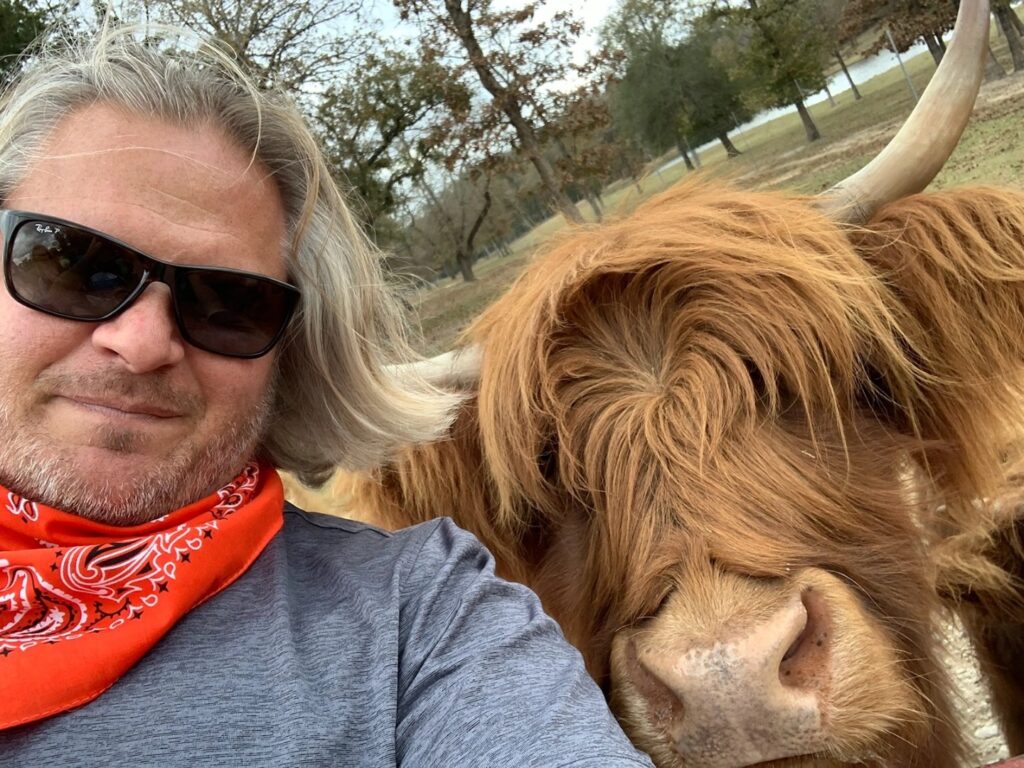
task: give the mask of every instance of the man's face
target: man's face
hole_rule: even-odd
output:
[[[229,481],[253,453],[270,405],[274,353],[252,360],[225,357],[197,349],[184,342],[176,328],[168,286],[154,282],[126,311],[107,323],[85,323],[51,317],[18,304],[0,289],[0,483],[30,498],[80,515],[121,524],[142,522],[194,501]],[[128,115],[108,106],[91,106],[63,120],[45,146],[41,157],[7,200],[5,207],[64,218],[106,233],[160,259],[177,263],[229,267],[286,279],[282,253],[286,220],[276,186],[260,165],[216,127],[182,128],[154,119]]]

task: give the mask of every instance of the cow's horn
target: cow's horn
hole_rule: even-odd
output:
[[[447,352],[426,360],[388,367],[388,374],[400,377],[408,376],[424,379],[438,388],[462,388],[475,386],[479,379],[482,360],[482,353],[478,346],[473,345]]]
[[[878,208],[888,202],[923,190],[939,172],[954,149],[967,123],[984,75],[989,35],[989,0],[962,0],[951,44],[918,104],[894,138],[868,165],[822,194],[819,204],[834,220],[851,223],[861,223],[868,220]]]

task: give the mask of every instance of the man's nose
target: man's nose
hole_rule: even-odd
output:
[[[175,319],[169,287],[160,283],[153,283],[145,288],[142,294],[130,306],[114,319],[99,324],[91,336],[95,347],[108,351],[119,357],[130,372],[138,374],[149,372],[181,361],[185,353],[185,343],[179,333]]]

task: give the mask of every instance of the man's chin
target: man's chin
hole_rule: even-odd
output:
[[[263,429],[269,417],[272,392],[257,407],[210,422],[204,419],[194,425],[187,419],[167,418],[152,428],[131,419],[91,420],[74,418],[63,423],[50,417],[56,412],[46,408],[37,420],[4,410],[0,401],[0,431],[8,438],[0,444],[0,484],[25,497],[72,514],[110,524],[124,526],[147,522],[201,499],[229,482],[256,452]]]
[[[115,450],[104,447],[86,446],[71,450],[22,457],[22,461],[5,463],[0,482],[20,495],[56,509],[107,524],[127,526],[149,522],[208,495],[231,480],[244,464],[250,454],[230,453],[211,456],[209,452],[186,451],[172,455],[153,455]]]

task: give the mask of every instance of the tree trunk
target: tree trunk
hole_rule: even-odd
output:
[[[592,210],[598,223],[603,220],[603,210],[599,196],[594,193],[589,185],[590,181],[584,178],[570,151],[560,136],[556,135],[551,138],[565,162],[569,172],[570,177],[576,180],[575,188],[582,189],[582,195]]]
[[[417,185],[425,192],[432,205],[442,220],[442,225],[454,242],[458,242],[461,237],[460,230],[452,219],[448,211],[441,203],[432,187],[422,175],[416,181]],[[467,282],[475,279],[472,273],[472,263],[463,268],[461,257],[461,253],[457,251],[456,260],[465,277],[468,269]],[[415,229],[415,218],[411,224]],[[447,277],[447,264],[445,270]]]
[[[1011,12],[1008,17],[1015,27],[1020,37],[1024,38],[1024,23],[1017,14],[1017,13],[1011,10]]]
[[[836,103],[826,82],[823,88],[826,94],[829,103],[831,107],[836,108]]]
[[[456,261],[463,278],[465,282],[474,282],[476,279],[473,270],[471,253],[467,253],[463,248],[458,248],[456,252]]]
[[[501,84],[476,38],[469,12],[462,9],[461,0],[445,0],[445,7],[458,36],[481,83],[491,95],[496,106],[500,107],[514,128],[522,149],[530,159],[541,179],[542,184],[561,213],[571,223],[582,224],[584,220],[578,209],[558,183],[554,169],[544,156],[532,126],[524,116],[520,104],[520,95]]]
[[[821,138],[821,135],[802,99],[797,99],[794,103],[797,109],[805,129],[808,142],[813,142]]]
[[[685,135],[683,141],[688,153],[692,159],[694,167],[698,170],[700,170],[702,166],[699,156],[697,151],[692,148],[689,143],[688,139]]]
[[[940,64],[943,56],[943,52],[936,41],[935,36],[931,33],[926,33],[923,38],[934,61],[937,67]]]
[[[463,244],[457,251],[457,256],[461,272],[466,282],[472,282],[476,280],[472,267],[475,250],[474,241],[491,207],[492,199],[489,188],[492,177],[488,176],[483,195],[483,204],[475,219]]]
[[[837,48],[834,53],[839,63],[844,74],[850,85],[851,91],[853,93],[855,100],[860,100],[862,96],[859,91],[849,72],[844,60],[839,50]]]
[[[986,67],[985,80],[987,81],[999,79],[1006,76],[1006,71],[996,57],[990,45],[988,47],[988,54]]]
[[[735,146],[726,132],[722,132],[717,137],[726,151],[728,158],[738,157],[741,153]]]
[[[685,164],[686,168],[691,171],[696,170],[685,145],[681,140],[677,140],[677,149],[680,156]]]
[[[1015,72],[1024,70],[1024,48],[1021,37],[1011,16],[1015,16],[1014,11],[1007,5],[996,5],[993,10],[1001,28],[1007,40]]]

